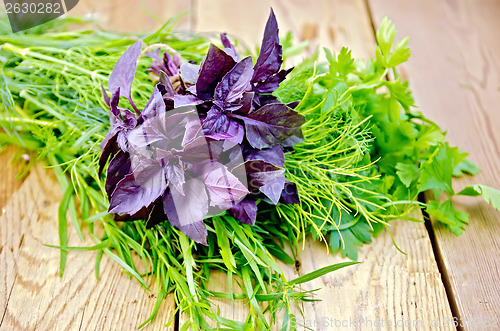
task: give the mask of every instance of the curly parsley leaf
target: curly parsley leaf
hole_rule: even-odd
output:
[[[453,176],[456,177],[460,177],[464,175],[465,174],[474,175],[478,174],[481,170],[474,162],[468,159],[466,159],[455,166],[453,170]]]
[[[397,172],[396,172],[401,181],[406,187],[410,187],[411,183],[417,180],[420,176],[420,170],[417,165],[399,162],[396,166]]]
[[[408,60],[411,54],[410,50],[407,46],[408,42],[408,38],[405,38],[393,46],[394,40],[396,33],[395,25],[386,17],[382,21],[379,28],[376,33],[376,37],[378,45],[376,52],[376,58],[383,64],[385,68],[392,68]]]
[[[478,184],[476,185],[468,186],[458,193],[456,195],[470,196],[474,197],[481,196],[483,197],[484,201],[491,204],[494,208],[500,211],[500,190],[484,185]]]
[[[460,152],[457,147],[450,147],[448,143],[440,143],[429,159],[422,164],[421,171],[421,176],[419,181],[420,189],[420,193],[426,190],[433,189],[438,197],[441,191],[445,191],[450,195],[454,195],[454,191],[452,187],[452,180],[453,170],[457,164],[465,160],[466,153]]]

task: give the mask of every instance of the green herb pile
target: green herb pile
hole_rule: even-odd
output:
[[[28,33],[11,34],[5,19],[0,22],[0,122],[4,130],[0,134],[0,144],[14,144],[37,155],[36,160],[51,166],[64,192],[59,211],[59,233],[62,275],[69,250],[97,250],[96,277],[99,277],[99,262],[105,253],[146,288],[156,288],[157,303],[151,316],[143,325],[154,319],[161,303],[168,293],[174,293],[178,309],[187,316],[181,329],[210,329],[214,326],[242,330],[252,327],[267,329],[279,321],[284,330],[297,327],[291,307],[296,300],[311,300],[310,293],[302,292],[297,285],[353,263],[349,262],[330,266],[292,280],[286,279],[276,260],[293,265],[300,250],[300,243],[311,238],[324,241],[333,252],[357,260],[357,247],[370,242],[393,220],[422,221],[418,216],[422,209],[439,221],[447,225],[454,234],[461,234],[468,222],[468,214],[454,209],[451,198],[456,194],[482,197],[500,210],[500,191],[483,185],[474,185],[455,194],[451,184],[452,176],[477,173],[479,169],[466,158],[467,154],[445,142],[442,130],[414,109],[414,102],[407,84],[398,77],[396,67],[410,57],[406,39],[395,43],[395,27],[385,19],[376,35],[378,43],[375,60],[355,60],[345,47],[336,56],[326,49],[328,64],[318,63],[314,55],[292,71],[275,94],[283,104],[300,100],[296,110],[307,118],[303,128],[304,139],[285,160],[286,179],[297,183],[301,205],[260,205],[255,226],[238,222],[228,214],[207,219],[208,246],[198,245],[166,222],[147,230],[143,221],[122,223],[114,221],[106,212],[109,205],[104,188],[104,177],[98,175],[99,145],[109,128],[109,117],[100,90],[101,83],[106,86],[109,74],[120,55],[138,38],[101,31],[69,31],[67,23],[78,23],[73,20],[56,20],[47,32],[35,27]],[[163,43],[176,50],[184,59],[199,63],[207,50],[212,36],[173,31],[174,17],[152,36],[141,36],[147,44]],[[139,107],[144,107],[153,89],[154,77],[146,72],[151,60],[142,56],[131,92]],[[215,298],[242,300],[250,306],[246,322],[233,321],[220,316],[213,302]],[[91,247],[67,247],[67,213],[82,240],[82,226],[88,227],[96,245]],[[229,292],[218,292],[209,289],[211,271],[219,269],[227,274]],[[437,198],[444,192],[446,199],[425,202],[419,201],[419,194],[432,188]],[[284,55],[295,53],[298,48],[285,41]],[[240,289],[232,289],[233,280],[237,279]],[[133,261],[135,256],[142,258],[140,265]]]

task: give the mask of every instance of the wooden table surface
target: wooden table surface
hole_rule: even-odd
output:
[[[229,0],[191,1],[128,0],[114,1],[81,0],[72,14],[96,14],[103,27],[132,32],[152,31],[170,16],[181,11],[192,10],[179,22],[179,28],[197,31],[228,31],[243,38],[249,44],[259,44],[270,5],[274,8],[282,32],[293,31],[296,41],[311,40],[310,52],[319,44],[338,51],[344,45],[350,47],[355,57],[374,57],[374,29],[385,15],[395,22],[400,37],[409,36],[413,56],[401,69],[401,76],[409,80],[420,111],[443,127],[451,144],[461,146],[483,170],[477,177],[457,179],[453,187],[458,190],[472,183],[481,183],[500,188],[500,1],[432,0],[261,0],[247,1]],[[394,238],[406,255],[397,252],[387,231],[372,243],[360,249],[359,260],[364,263],[325,276],[305,285],[304,289],[323,288],[318,293],[321,302],[303,304],[304,318],[297,318],[315,330],[351,329],[351,321],[364,321],[356,329],[400,329],[454,329],[453,318],[470,324],[462,329],[479,329],[482,323],[495,321],[500,325],[500,263],[499,257],[500,213],[477,199],[457,199],[457,206],[471,214],[470,224],[462,236],[456,237],[440,225],[394,221],[390,227]],[[104,256],[101,266],[101,280],[97,281],[94,275],[95,253],[70,253],[63,278],[58,276],[59,252],[41,244],[57,244],[57,209],[62,194],[51,171],[36,165],[23,182],[17,181],[8,161],[15,151],[10,148],[0,154],[0,330],[133,330],[146,319],[154,305],[155,298],[122,273],[118,265]],[[288,269],[286,273],[293,277],[342,260],[339,256],[327,255],[324,247],[310,239],[300,255],[300,269]],[[173,297],[167,297],[154,324],[146,325],[147,330],[160,330],[173,316],[175,308]],[[220,309],[225,316],[242,320],[246,317],[245,307],[220,300]],[[72,232],[69,243],[81,244]],[[144,12],[143,7],[161,20],[156,20]]]

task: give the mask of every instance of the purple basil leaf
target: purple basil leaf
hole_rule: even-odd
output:
[[[235,144],[241,144],[243,140],[245,134],[243,125],[233,120],[229,119],[229,124],[226,132],[206,135],[207,138],[209,138],[220,141],[223,140]]]
[[[256,220],[257,212],[257,206],[255,201],[246,198],[230,208],[230,211],[234,218],[235,218],[246,224],[254,225]]]
[[[242,116],[233,114],[231,116],[243,120],[246,130],[246,136],[248,141],[252,147],[260,149],[270,147],[279,143],[285,142],[288,138],[295,137],[295,141],[302,141],[302,136],[301,126],[305,121],[305,117],[293,110],[287,107],[283,104],[268,104],[246,116]]]
[[[185,126],[185,130],[184,137],[182,142],[182,146],[185,146],[194,140],[199,138],[203,138],[204,136],[202,126],[199,118],[197,113],[193,112],[192,116],[191,113],[187,122]]]
[[[269,104],[281,103],[274,95],[270,94],[260,94],[256,93],[253,100],[258,106],[262,107]]]
[[[230,206],[234,203],[238,202],[246,196],[249,192],[245,185],[240,180],[246,181],[246,177],[244,176],[237,177],[226,168],[228,167],[216,162],[207,162],[203,168],[201,176],[209,194],[210,200],[210,206]]]
[[[120,116],[120,111],[118,106],[120,94],[120,87],[119,87],[112,93],[109,105],[111,113],[113,116],[110,115],[110,120],[111,124],[114,124],[119,116]]]
[[[166,72],[167,68],[162,58],[161,57],[161,49],[159,48],[157,49],[152,51],[145,54],[145,56],[149,57],[153,60],[150,66],[147,70],[153,72],[158,75],[162,72]]]
[[[226,33],[221,33],[220,35],[221,41],[224,47],[224,51],[229,55],[237,62],[239,61],[239,56],[234,46],[229,40]]]
[[[222,110],[232,111],[241,108],[241,103],[236,104],[242,97],[244,92],[248,90],[250,86],[250,81],[253,74],[252,64],[253,66],[252,58],[249,56],[239,62],[225,75],[215,88],[214,99],[214,104],[218,106]]]
[[[266,184],[259,188],[259,190],[267,196],[272,202],[272,203],[276,205],[278,203],[285,185],[285,178],[284,174],[281,174],[272,181],[271,182]]]
[[[300,103],[300,101],[292,101],[294,102],[290,102],[286,104],[286,106],[292,109],[295,109]]]
[[[151,228],[156,225],[165,222],[167,218],[164,212],[163,207],[163,203],[161,199],[158,199],[152,206],[150,211],[148,215],[147,216],[142,218],[142,219],[146,219],[146,227],[147,229]]]
[[[185,196],[173,189],[168,190],[164,196],[163,203],[164,211],[168,218],[170,223],[196,242],[206,245],[207,230],[203,220],[208,211],[208,196],[203,181],[197,178],[193,178],[185,182]]]
[[[190,164],[196,164],[210,159],[210,155],[209,144],[205,138],[205,137],[201,136],[192,140],[185,145],[183,151],[178,152],[179,157],[182,162]]]
[[[101,85],[101,92],[105,103],[109,108],[110,106],[110,99],[102,83]]]
[[[163,98],[174,97],[175,92],[172,84],[168,76],[165,72],[161,71],[159,81],[159,85],[161,85],[164,89],[164,93],[162,93]]]
[[[178,74],[179,73],[180,63],[180,59],[178,54],[177,53],[173,53],[172,57],[168,52],[164,52],[164,62],[167,68],[166,74],[169,76],[174,76]]]
[[[235,65],[235,61],[221,49],[212,44],[211,44],[208,52],[201,66],[196,86],[197,97],[203,100],[208,100],[212,98],[215,87],[225,74]]]
[[[120,95],[125,97],[130,100],[131,100],[130,92],[132,83],[134,78],[137,67],[137,62],[142,46],[142,42],[143,41],[139,40],[127,49],[123,54],[118,60],[115,65],[110,75],[108,83],[108,88],[111,93],[115,92],[120,87]]]
[[[262,42],[259,56],[254,67],[254,74],[251,82],[261,82],[266,80],[271,76],[278,72],[282,64],[282,48],[279,43],[278,26],[273,10],[271,10],[265,29],[263,40]]]
[[[239,165],[230,171],[238,178],[242,178],[246,175],[248,182],[248,190],[252,191],[260,189],[263,186],[271,182],[284,173],[284,169],[270,163],[266,162],[262,160],[249,160]]]
[[[280,202],[282,203],[289,204],[300,204],[300,201],[297,187],[295,183],[286,181],[285,184],[284,188],[281,194]]]
[[[129,154],[122,151],[119,151],[111,160],[107,169],[107,174],[106,178],[105,189],[109,199],[117,184],[122,178],[131,173],[131,163]]]
[[[254,92],[244,92],[242,98],[240,102],[241,106],[237,111],[239,113],[246,114],[246,115],[252,112],[253,108]]]
[[[198,77],[200,69],[200,65],[193,64],[188,62],[186,62],[181,65],[180,70],[181,77],[184,81],[185,82],[193,84],[196,84]]]
[[[285,159],[283,148],[278,145],[276,145],[270,148],[260,150],[251,148],[245,148],[244,152],[245,160],[262,160],[275,165],[279,167],[283,167]]]
[[[167,184],[163,184],[164,178],[163,170],[161,168],[149,178],[143,178],[140,180],[141,184],[136,181],[135,174],[136,172],[127,175],[117,183],[115,190],[112,192],[110,202],[109,213],[120,213],[133,214],[137,212],[142,208],[148,206],[164,193]],[[148,171],[144,176],[149,176],[151,175]]]
[[[185,178],[183,163],[176,160],[171,160],[164,165],[164,169],[166,177],[167,178],[169,187],[174,188],[178,192],[183,195],[185,194],[184,190]]]
[[[178,73],[178,69],[180,64],[180,60],[178,56],[174,53],[172,57],[166,52],[162,56],[161,49],[159,48],[144,55],[149,57],[153,60],[150,66],[147,70],[153,72],[159,76],[161,72],[165,72],[169,76],[174,76]]]
[[[212,135],[220,133],[226,133],[229,127],[229,120],[227,116],[220,111],[216,107],[212,107],[208,112],[206,117],[203,121],[202,125],[205,135]]]
[[[139,220],[143,220],[147,219],[150,213],[148,209],[149,208],[143,207],[137,212],[131,215],[127,214],[114,214],[114,220],[117,221],[123,222]]]
[[[275,91],[279,86],[279,85],[293,69],[293,66],[292,68],[285,70],[281,70],[277,73],[269,77],[264,81],[262,82],[258,82],[254,87],[254,91],[257,93],[271,93]]]
[[[144,109],[139,117],[137,123],[141,124],[147,120],[156,117],[161,114],[166,112],[165,103],[157,85],[154,89],[152,95]]]
[[[174,102],[174,106],[175,108],[183,106],[192,106],[200,104],[206,101],[202,100],[191,94],[187,94],[183,95],[179,94],[175,94],[173,98]]]
[[[102,151],[99,160],[99,167],[98,174],[101,174],[107,161],[108,161],[109,157],[113,155],[119,151],[119,148],[117,144],[117,136],[118,130],[114,127],[112,127],[110,132],[109,130],[101,144]]]

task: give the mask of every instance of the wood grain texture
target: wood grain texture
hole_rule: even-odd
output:
[[[318,46],[332,48],[338,51],[343,45],[353,49],[353,56],[359,56],[367,52],[371,55],[374,51],[371,44],[365,44],[364,41],[369,39],[372,35],[370,19],[366,16],[360,21],[357,16],[343,15],[347,12],[360,13],[357,15],[366,15],[366,8],[362,1],[324,0],[260,0],[249,2],[239,1],[236,9],[232,0],[219,0],[215,1],[199,1],[195,3],[194,11],[196,15],[195,26],[196,31],[227,31],[238,37],[253,49],[261,42],[265,24],[268,16],[271,5],[279,23],[280,32],[282,37],[290,30],[296,43],[307,39],[310,43],[306,54],[311,54]],[[349,28],[356,25],[355,30]]]
[[[62,278],[59,277],[59,251],[42,244],[58,244],[57,219],[58,206],[62,195],[57,182],[50,171],[38,165],[31,172],[19,190],[14,193],[10,201],[5,207],[6,212],[0,217],[0,236],[3,247],[0,257],[0,266],[5,272],[0,273],[0,308],[1,316],[0,329],[5,330],[115,330],[134,329],[149,316],[155,302],[154,296],[150,295],[134,280],[122,273],[120,266],[105,256],[101,263],[101,281],[97,282],[94,273],[95,253],[69,253],[65,272]],[[166,298],[157,320],[149,329],[160,329],[173,317],[174,301],[170,298]],[[92,245],[91,239],[84,243],[78,239],[74,231],[70,231],[69,245]]]
[[[498,40],[500,5],[499,1],[400,1],[370,0],[376,23],[385,15],[393,20],[401,36],[409,36],[412,55],[409,62],[403,66],[403,75],[409,79],[418,105],[423,113],[448,131],[447,137],[452,145],[458,145],[470,154],[470,158],[482,168],[482,173],[472,178],[468,177],[456,180],[453,187],[457,191],[470,184],[480,183],[500,188],[500,99],[500,44]],[[500,231],[500,213],[479,199],[469,198],[454,198],[456,207],[470,213],[470,224],[462,236],[456,237],[445,228],[432,222],[436,237],[436,245],[448,278],[459,316],[463,322],[491,318],[500,321],[500,283],[500,268],[498,235]]]
[[[160,1],[154,0],[131,0],[113,1],[79,0],[78,4],[74,9],[70,11],[70,15],[84,15],[95,18],[98,25],[104,29],[124,32],[137,33],[149,33],[153,32],[159,28],[165,23],[167,19],[176,14],[190,10],[191,6],[191,0]],[[188,29],[192,26],[190,16],[184,16],[179,22],[177,26],[180,29]]]
[[[440,329],[444,327],[444,322],[450,323],[452,316],[440,274],[436,264],[427,232],[422,223],[413,223],[405,221],[392,221],[390,230],[397,244],[407,255],[401,253],[395,248],[389,233],[385,231],[370,244],[360,249],[358,259],[361,264],[343,269],[324,276],[320,279],[304,284],[304,288],[309,289],[322,288],[317,293],[317,298],[323,301],[310,304],[305,303],[303,324],[316,330],[353,329],[401,329],[401,322],[405,329],[430,329],[429,323],[440,320]],[[343,262],[340,256],[325,255],[325,244],[308,240],[301,256],[303,263],[302,272],[309,272],[320,268],[328,264]]]
[[[18,149],[13,146],[9,146],[4,150],[0,152],[0,165],[3,166],[1,171],[2,175],[2,179],[0,181],[0,208],[3,208],[7,203],[11,196],[22,184],[22,180],[16,180],[17,167],[14,166],[11,161]]]

